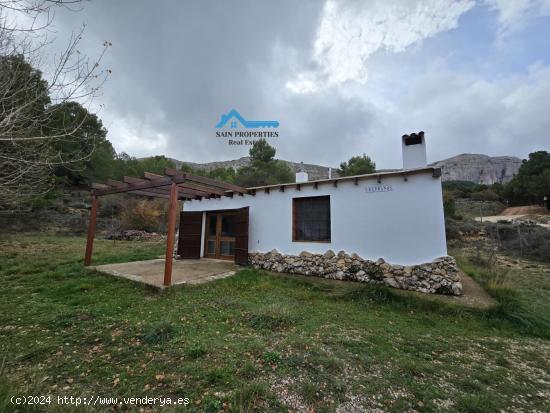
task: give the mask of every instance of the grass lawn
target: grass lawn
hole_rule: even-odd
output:
[[[11,395],[134,397],[150,396],[187,397],[191,403],[183,409],[155,406],[156,411],[280,411],[401,412],[405,411],[512,412],[550,411],[550,266],[540,266],[509,273],[507,279],[520,288],[516,291],[508,283],[494,284],[482,271],[463,260],[467,272],[485,282],[501,305],[490,311],[473,310],[395,294],[387,288],[303,277],[286,277],[244,268],[237,275],[208,284],[175,288],[162,293],[132,282],[85,270],[82,263],[85,238],[24,235],[0,240],[0,345],[3,360],[0,387],[0,411],[112,411],[112,406],[69,408],[58,407],[55,400],[49,408],[11,405]],[[96,241],[94,264],[153,258],[163,253],[163,244]],[[125,407],[121,410],[138,411],[138,407]]]

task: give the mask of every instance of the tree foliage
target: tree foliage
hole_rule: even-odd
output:
[[[286,163],[279,160],[274,159],[276,152],[275,148],[269,145],[265,139],[260,139],[254,143],[249,152],[251,159],[251,164],[240,168],[237,172],[235,178],[235,183],[244,187],[249,187],[275,184],[293,182],[294,178],[293,173]]]
[[[443,197],[444,214],[446,218],[454,218],[456,214],[456,208],[455,199],[453,195],[447,192],[444,192]]]
[[[526,204],[542,204],[544,197],[550,197],[550,153],[546,151],[538,151],[530,154],[528,159],[524,160],[519,169],[518,174],[502,189],[502,195],[515,205]]]
[[[72,130],[66,139],[53,142],[52,147],[57,152],[57,161],[53,166],[54,175],[65,179],[71,185],[89,184],[93,179],[103,180],[113,176],[114,169],[112,163],[116,156],[113,146],[106,138],[107,132],[99,118],[94,114],[89,113],[83,106],[76,102],[66,102],[55,106],[51,109],[52,113],[45,130],[47,134],[63,129]]]
[[[351,176],[358,175],[367,174],[375,172],[376,166],[372,159],[364,154],[361,156],[354,156],[350,158],[348,162],[342,162],[339,167],[338,172],[340,176]]]
[[[208,171],[201,169],[194,170],[190,167],[185,169],[186,171],[193,174],[203,176],[222,181],[229,183],[235,183],[236,173],[235,169],[228,167],[218,167]]]
[[[85,107],[91,102],[104,82],[109,71],[100,68],[100,62],[110,42],[103,43],[103,51],[96,60],[90,60],[77,49],[83,35],[83,28],[71,36],[65,48],[54,54],[48,48],[52,40],[50,27],[54,15],[53,8],[74,6],[80,0],[0,0],[0,208],[13,207],[27,200],[44,195],[55,184],[54,173],[63,169],[67,178],[69,168],[82,168],[82,163],[91,157],[96,146],[94,139],[98,135],[79,132],[80,127],[92,125],[98,119],[87,120],[88,111],[79,109],[76,100]],[[65,117],[73,108],[78,112],[78,121]],[[43,73],[48,73],[47,80]]]

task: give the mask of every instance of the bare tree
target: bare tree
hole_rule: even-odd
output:
[[[52,43],[52,26],[57,8],[62,7],[77,11],[81,0],[0,0],[0,208],[16,205],[22,200],[39,196],[47,192],[53,183],[53,169],[62,165],[66,166],[90,157],[94,149],[94,136],[83,136],[77,133],[86,119],[73,120],[51,123],[52,118],[59,119],[58,112],[64,109],[64,103],[75,101],[89,108],[111,70],[101,69],[100,64],[110,42],[105,42],[97,58],[91,59],[81,54],[78,48],[83,36],[84,26],[77,32],[72,34],[65,48],[59,53],[52,55],[49,47]],[[61,147],[72,148],[70,152],[62,151]]]

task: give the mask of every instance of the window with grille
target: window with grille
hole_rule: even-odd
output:
[[[316,197],[293,198],[293,241],[304,241],[327,242],[331,241],[330,199],[330,196],[320,196]]]

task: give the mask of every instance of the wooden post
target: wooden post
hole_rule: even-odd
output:
[[[177,213],[178,187],[176,183],[171,183],[170,202],[168,216],[168,223],[167,240],[165,260],[164,283],[165,287],[171,285],[173,258],[175,235],[175,230]]]
[[[93,249],[93,245],[95,233],[96,226],[96,222],[98,206],[98,197],[92,192],[92,200],[90,216],[88,228],[87,240],[85,256],[84,265],[88,267],[91,263]]]

